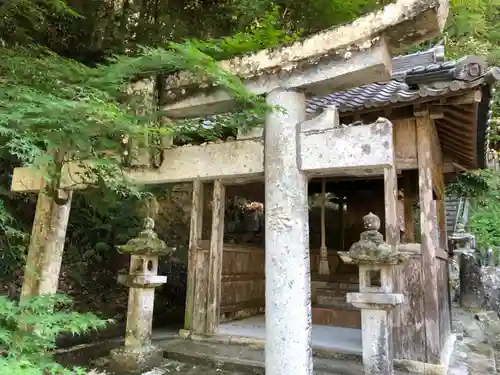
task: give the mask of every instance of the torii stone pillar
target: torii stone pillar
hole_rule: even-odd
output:
[[[57,292],[65,242],[66,231],[70,214],[72,198],[72,191],[66,191],[67,199],[61,204],[56,202],[55,198],[46,191],[46,185],[42,183],[38,196],[28,253],[21,293],[21,299],[49,294],[53,294]]]
[[[307,177],[298,167],[298,124],[305,119],[305,95],[301,92],[279,88],[269,93],[267,99],[268,105],[281,107],[284,111],[276,110],[269,113],[266,118],[265,131],[265,263],[266,285],[266,357],[266,375],[303,375],[312,374],[310,276]]]
[[[375,215],[371,213],[363,217],[365,231],[360,235],[360,240],[352,245],[348,252],[338,252],[344,263],[359,265],[359,283],[360,293],[347,293],[347,302],[361,309],[362,321],[362,350],[364,371],[364,375],[394,375],[393,359],[392,318],[391,310],[404,302],[404,294],[394,293],[393,278],[394,267],[407,261],[408,255],[394,251],[392,247],[383,240],[383,235],[379,232],[380,226],[380,219]]]

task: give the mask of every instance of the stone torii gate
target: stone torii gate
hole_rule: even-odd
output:
[[[139,183],[152,184],[188,181],[215,180],[214,199],[220,202],[224,200],[224,185],[238,179],[265,178],[266,226],[266,373],[271,375],[312,374],[310,278],[307,183],[312,176],[338,175],[354,173],[381,174],[385,175],[386,199],[387,242],[393,245],[397,242],[396,225],[396,187],[392,125],[385,119],[370,125],[353,127],[348,131],[338,127],[337,112],[330,108],[316,118],[307,120],[305,108],[307,96],[321,96],[333,91],[389,79],[391,74],[391,51],[435,37],[442,32],[448,11],[447,0],[399,0],[379,11],[364,16],[349,24],[315,34],[307,39],[278,49],[261,51],[255,54],[221,62],[222,66],[241,77],[250,92],[266,95],[268,105],[282,107],[285,111],[271,111],[266,118],[263,137],[250,135],[231,142],[169,149],[165,150],[164,161],[160,168],[129,172],[130,179]],[[236,102],[226,91],[214,89],[201,89],[193,94],[192,85],[201,85],[190,75],[183,72],[166,78],[170,101],[161,103],[171,118],[201,117],[230,110]],[[213,228],[209,269],[211,270],[207,306],[216,306],[207,316],[207,326],[217,327],[220,290],[222,243],[219,228]],[[60,267],[60,255],[53,256],[44,244],[30,247],[27,268],[34,267],[44,284],[47,263]],[[38,231],[64,239],[67,218],[58,216],[58,208],[35,223],[33,233]],[[41,179],[27,168],[17,168],[12,183],[12,191],[40,191],[40,198],[44,197]],[[50,282],[46,288],[38,288],[38,292],[55,292],[58,283]],[[62,176],[62,188],[67,180],[76,189],[74,178]],[[223,211],[223,204],[214,206],[214,217]],[[63,241],[59,241],[57,254],[62,254]],[[188,294],[188,306],[193,303],[193,297]],[[75,169],[68,166],[66,174]]]

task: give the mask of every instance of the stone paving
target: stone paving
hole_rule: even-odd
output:
[[[497,352],[496,347],[498,344],[497,336],[491,333],[497,333],[500,328],[500,321],[496,313],[490,314],[472,312],[454,308],[453,315],[453,327],[458,339],[453,354],[452,361],[447,375],[493,375],[500,373],[496,361]]]
[[[496,361],[499,343],[500,321],[495,313],[474,312],[453,308],[453,327],[458,339],[456,343],[451,364],[447,375],[493,375],[500,374]],[[168,375],[177,373],[187,375],[249,375],[264,374],[263,365],[258,363],[263,361],[263,354],[260,350],[232,345],[194,343],[190,341],[180,340],[187,345],[194,345],[192,349],[202,359],[197,365],[178,361],[182,358],[165,359],[163,364],[159,368],[144,372],[140,375]],[[337,374],[346,375],[361,375],[363,372],[360,364],[349,361],[333,361],[322,358],[315,358],[315,375]],[[123,374],[105,372],[109,361],[105,356],[92,362],[89,367],[97,368],[88,375],[121,375]],[[170,343],[179,346],[173,341],[179,341],[173,332],[164,332],[160,335],[158,331],[156,335],[161,346]],[[233,368],[220,356],[223,352],[237,359],[244,366]],[[207,361],[210,356],[220,360]],[[203,346],[208,346],[204,350]]]
[[[144,372],[140,375],[165,375],[172,374],[195,375],[248,375],[248,372],[226,371],[219,368],[203,365],[194,365],[171,360],[166,359],[161,367]],[[105,370],[93,370],[95,371],[88,374],[89,375],[122,375],[117,373],[112,373]],[[94,363],[97,368],[105,368],[107,365],[107,359],[101,358]]]

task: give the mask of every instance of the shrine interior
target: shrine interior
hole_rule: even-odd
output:
[[[363,216],[371,212],[379,216],[384,228],[384,182],[381,176],[367,178],[352,178],[340,177],[324,179],[324,188],[329,197],[325,210],[325,244],[328,250],[329,274],[319,274],[320,252],[322,234],[321,207],[313,201],[315,196],[323,196],[323,179],[312,179],[309,184],[309,222],[311,277],[311,286],[313,325],[313,338],[318,346],[334,349],[335,344],[341,342],[344,350],[356,352],[361,351],[361,315],[359,310],[347,304],[345,297],[346,293],[359,290],[357,266],[344,264],[337,254],[338,251],[347,251],[352,244],[358,240],[363,229]],[[264,182],[254,182],[248,184],[226,186],[224,249],[222,265],[220,320],[219,334],[259,338],[264,338],[265,330],[265,269]],[[210,244],[211,213],[210,200],[205,200],[203,227],[203,239],[200,244],[201,251],[208,253]],[[205,196],[211,197],[212,184],[204,184]],[[341,337],[341,340],[332,340],[332,337]]]

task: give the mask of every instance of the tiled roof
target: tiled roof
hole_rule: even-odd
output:
[[[485,148],[488,144],[489,125],[491,114],[491,94],[492,84],[500,80],[500,68],[488,68],[484,59],[476,56],[467,56],[455,61],[444,62],[444,50],[437,48],[415,54],[397,57],[392,60],[393,65],[392,80],[370,84],[343,91],[335,92],[323,97],[310,99],[307,104],[307,112],[316,113],[325,107],[335,105],[340,112],[345,114],[392,106],[402,106],[424,101],[430,101],[457,94],[461,91],[474,88],[482,90],[482,101],[472,113],[467,106],[445,106],[445,116],[435,121],[442,148],[452,159],[464,167],[472,169],[485,167]],[[469,139],[457,139],[457,134],[470,134],[472,128],[474,133]],[[456,116],[460,117],[457,124]]]
[[[468,56],[455,61],[437,61],[424,65],[410,65],[410,61],[418,62],[412,59],[414,55],[393,58],[393,64],[401,70],[393,70],[393,79],[389,81],[370,84],[343,91],[335,92],[321,98],[313,98],[309,100],[307,109],[310,113],[326,106],[335,105],[340,112],[351,112],[378,107],[383,107],[405,102],[409,103],[427,97],[433,97],[444,96],[452,92],[460,91],[478,86],[489,80],[494,81],[498,80],[500,72],[497,68],[488,69],[483,58],[472,56]],[[397,63],[399,59],[401,62],[403,58],[407,58],[405,64]],[[427,56],[431,55],[428,51],[422,55]],[[402,71],[401,66],[408,69]]]
[[[418,52],[410,54],[397,56],[392,59],[392,75],[396,76],[405,72],[418,66],[425,66],[436,63],[443,62],[445,57],[444,47],[439,45],[425,51]]]

